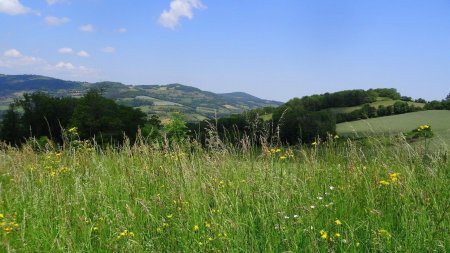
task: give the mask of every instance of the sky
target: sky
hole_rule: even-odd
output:
[[[363,89],[389,87],[397,88],[403,95],[430,100],[442,100],[450,91],[450,1],[445,0],[264,0],[13,0],[0,0],[0,74],[38,74],[69,80],[94,82],[107,80],[136,85],[179,83],[218,93],[243,91],[262,98],[283,101],[302,96],[349,89]]]

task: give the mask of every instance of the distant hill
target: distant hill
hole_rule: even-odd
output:
[[[275,107],[282,104],[281,102],[266,100],[258,98],[246,93],[238,92],[219,94],[180,84],[158,85],[127,85],[116,82],[104,82],[92,83],[68,81],[37,75],[0,75],[0,114],[6,110],[9,104],[13,102],[15,98],[19,98],[24,93],[29,92],[41,91],[56,96],[65,96],[80,97],[87,91],[92,88],[96,88],[101,90],[104,96],[112,99],[121,104],[132,106],[140,109],[150,115],[157,114],[164,118],[171,112],[176,111],[182,112],[186,116],[188,121],[197,121],[217,116],[220,117],[262,107],[272,106]]]

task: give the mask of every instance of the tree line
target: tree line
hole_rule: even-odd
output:
[[[20,145],[28,139],[34,137],[38,138],[45,137],[57,143],[62,143],[64,138],[64,129],[76,127],[79,139],[94,139],[99,143],[120,143],[124,140],[124,136],[134,140],[139,130],[143,137],[153,140],[159,140],[182,141],[190,138],[199,140],[203,144],[211,140],[212,130],[221,139],[233,143],[238,143],[247,137],[256,142],[264,140],[275,140],[280,143],[294,145],[300,143],[311,143],[319,138],[323,139],[336,134],[336,124],[340,122],[405,113],[423,109],[408,103],[413,101],[408,97],[403,97],[394,89],[371,89],[366,91],[362,90],[352,90],[295,98],[276,108],[271,107],[261,108],[240,114],[221,118],[194,123],[187,123],[181,113],[172,113],[169,123],[163,125],[157,114],[147,118],[146,114],[139,110],[128,106],[117,104],[114,100],[103,97],[99,90],[90,90],[82,98],[62,97],[53,97],[47,94],[39,92],[30,94],[24,94],[23,98],[15,101],[9,108],[3,117],[0,127],[0,140],[13,145]],[[425,104],[424,109],[450,109],[450,98],[440,101],[432,101]],[[368,104],[375,101],[379,97],[387,97],[397,100],[393,105],[374,107]],[[362,104],[361,108],[348,113],[335,113],[331,108],[356,106]],[[271,120],[266,120],[260,117],[264,114],[271,115]],[[426,102],[421,98],[414,102]]]
[[[2,120],[0,135],[1,140],[13,145],[20,145],[31,137],[46,137],[55,142],[61,143],[63,140],[63,129],[74,127],[78,128],[78,134],[81,139],[89,139],[94,138],[100,142],[122,141],[124,134],[132,138],[136,135],[138,128],[146,123],[146,114],[137,109],[130,107],[116,104],[114,101],[103,97],[98,90],[90,90],[82,98],[62,97],[53,97],[45,93],[40,92],[29,94],[24,94],[22,99],[16,101],[10,105]]]

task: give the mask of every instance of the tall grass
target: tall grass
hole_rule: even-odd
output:
[[[50,150],[37,152],[29,145],[19,149],[4,146],[0,152],[0,251],[9,252],[294,252],[445,252],[450,250],[449,226],[450,180],[450,163],[447,152],[430,153],[421,147],[413,147],[401,139],[391,139],[386,142],[379,139],[368,139],[364,143],[340,140],[321,143],[311,147],[284,148],[226,147],[208,150],[192,144],[164,148],[140,142],[134,145],[126,144],[119,148],[104,148],[68,147],[59,151]]]

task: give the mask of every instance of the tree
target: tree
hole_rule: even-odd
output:
[[[10,104],[9,108],[5,114],[3,118],[2,125],[0,133],[0,139],[12,145],[19,145],[22,140],[24,136],[24,130],[22,125],[20,121],[20,115],[16,110],[15,106]]]
[[[188,131],[189,131],[185,121],[184,117],[181,113],[177,112],[175,112],[170,114],[171,119],[169,123],[163,127],[168,139],[173,142],[181,142],[187,139],[188,135]]]
[[[71,126],[77,126],[80,137],[84,139],[87,139],[95,137],[103,141],[107,141],[111,140],[120,141],[123,139],[123,134],[126,134],[128,137],[133,138],[137,132],[138,127],[145,125],[145,114],[138,109],[133,108],[116,104],[113,100],[105,98],[96,90],[91,90],[80,99],[76,108],[75,108],[71,122]]]
[[[278,122],[280,129],[280,136],[282,141],[292,145],[298,143],[299,141],[304,143],[311,142],[317,137],[324,138],[329,134],[327,133],[334,134],[336,130],[336,118],[330,111],[321,111],[315,112],[306,110],[301,99],[296,98],[289,101],[284,105],[280,107],[274,112],[273,117],[274,122]]]

